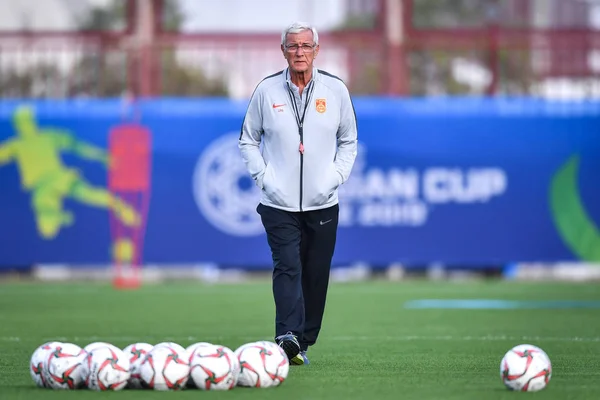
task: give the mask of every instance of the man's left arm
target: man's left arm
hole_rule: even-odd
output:
[[[355,112],[349,92],[346,86],[342,84],[340,124],[337,134],[337,153],[335,161],[335,166],[339,176],[340,185],[348,180],[357,155],[357,121]]]

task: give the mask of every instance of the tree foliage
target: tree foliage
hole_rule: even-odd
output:
[[[435,95],[459,95],[470,94],[481,95],[486,93],[492,80],[494,57],[492,47],[484,45],[477,49],[451,50],[439,47],[414,48],[409,46],[411,38],[407,37],[406,63],[408,72],[409,94],[418,96]],[[518,0],[413,0],[411,21],[414,29],[421,30],[479,28],[487,35],[488,29],[496,24],[504,26],[521,26],[526,23],[524,15],[508,15],[509,6]],[[347,43],[348,52],[359,53],[365,57],[350,57],[354,71],[351,87],[355,93],[366,94],[378,94],[386,87],[387,73],[385,41],[383,36],[380,43]],[[499,51],[496,55],[496,66],[499,80],[498,91],[509,94],[518,94],[529,93],[534,83],[534,76],[532,70],[531,51],[522,49],[513,51]],[[377,14],[361,15],[351,15],[336,29],[342,32],[359,28],[368,29],[376,19]]]
[[[117,47],[102,40],[102,33],[124,30],[126,23],[126,2],[122,0],[113,0],[103,7],[93,7],[78,19],[78,30],[96,38],[92,45],[87,45],[81,52],[69,51],[65,52],[70,57],[77,57],[71,65],[60,68],[53,62],[30,62],[26,64],[17,64],[13,67],[0,71],[0,96],[37,98],[41,97],[56,98],[85,96],[98,97],[118,97],[136,90],[140,85],[141,74],[137,73],[139,66],[139,51],[134,48]],[[176,48],[165,48],[153,47],[153,55],[160,78],[160,85],[158,95],[181,96],[227,96],[228,92],[225,84],[221,78],[208,78],[202,70],[195,65],[189,65],[181,61]],[[178,31],[184,22],[184,17],[176,0],[165,0],[161,19],[165,30]]]

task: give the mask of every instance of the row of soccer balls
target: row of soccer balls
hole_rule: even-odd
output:
[[[500,368],[500,375],[503,382],[508,389],[516,391],[522,391],[535,392],[544,389],[548,384],[551,378],[552,372],[552,367],[550,359],[546,352],[539,347],[529,344],[523,344],[514,347],[507,352],[501,361]]]
[[[279,386],[287,377],[289,369],[289,361],[284,351],[275,342],[260,341],[245,344],[233,351],[225,346],[202,342],[196,343],[186,348],[172,342],[164,342],[154,345],[146,343],[134,343],[122,350],[107,342],[94,342],[82,348],[72,343],[48,342],[38,347],[31,356],[30,369],[31,376],[38,387],[72,390],[85,388],[98,391],[117,391],[125,388],[136,389],[151,389],[163,391],[178,390],[186,388],[196,388],[204,390],[229,390],[237,386],[263,388]]]

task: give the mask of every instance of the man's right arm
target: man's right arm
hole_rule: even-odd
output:
[[[258,186],[262,189],[262,180],[265,168],[265,163],[260,150],[260,145],[263,133],[262,114],[262,95],[259,90],[255,90],[252,96],[242,125],[240,137],[238,143],[242,158],[251,177],[256,181]]]

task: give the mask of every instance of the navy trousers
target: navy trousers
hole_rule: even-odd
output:
[[[325,209],[301,212],[289,212],[260,204],[257,208],[267,235],[267,239],[272,253],[273,265],[272,285],[276,311],[275,326],[275,337],[291,332],[298,336],[302,350],[307,350],[308,346],[315,344],[321,328],[325,307],[332,259],[335,246],[338,226],[339,206],[335,205]]]

